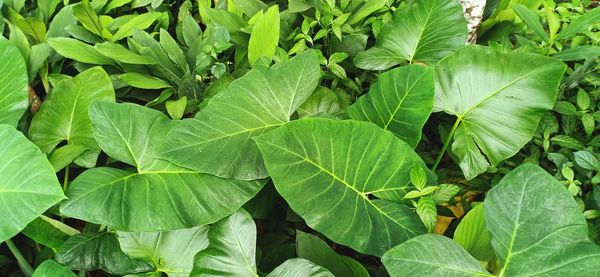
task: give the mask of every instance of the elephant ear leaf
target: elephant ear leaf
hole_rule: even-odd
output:
[[[600,247],[588,239],[587,223],[578,206],[569,192],[561,183],[537,165],[526,163],[507,174],[488,194],[484,202],[484,212],[492,246],[501,266],[497,269],[498,276],[595,276],[600,265]],[[387,270],[394,276],[492,276],[479,266],[479,262],[471,256],[457,243],[447,238],[435,235],[424,235],[410,240],[392,249],[383,256],[382,260]]]
[[[391,20],[383,26],[377,38],[375,47],[359,53],[354,61],[357,67],[370,70],[384,70],[404,62],[414,63],[418,62],[428,64],[434,64],[452,52],[465,44],[468,32],[466,19],[464,18],[462,5],[456,0],[413,0],[405,7],[399,8],[394,14]]]
[[[425,231],[424,226],[414,212],[404,205],[393,201],[374,199],[373,195],[389,199],[396,197],[402,198],[411,187],[410,180],[410,171],[413,166],[419,165],[424,167],[424,163],[410,146],[390,133],[371,123],[350,120],[344,121],[321,118],[308,118],[291,122],[280,128],[258,137],[255,139],[264,158],[266,166],[278,191],[296,213],[305,219],[307,224],[335,242],[349,246],[360,252],[375,255],[381,255],[392,247]]]
[[[25,62],[17,47],[13,46],[8,40],[0,39],[0,60],[2,60],[0,67],[0,96],[0,124],[8,124],[16,127],[19,120],[23,115],[28,105],[28,91],[27,93],[28,79],[27,70]]]
[[[65,198],[63,192],[53,169],[43,153],[21,133],[11,126],[4,124],[0,124],[0,166],[0,176],[2,180],[0,184],[0,198],[3,204],[0,208],[0,213],[7,218],[0,225],[0,242],[8,239],[20,232],[31,222],[52,206]]]
[[[61,204],[61,213],[76,218],[109,226],[122,231],[148,232],[186,228],[213,223],[234,212],[255,195],[264,184],[265,180],[245,181],[224,179],[211,175],[199,173],[173,164],[160,158],[157,148],[164,140],[164,134],[174,124],[163,113],[149,108],[133,104],[119,104],[112,102],[98,102],[93,105],[90,111],[95,137],[103,151],[115,159],[136,167],[136,172],[108,167],[99,167],[86,170],[73,181],[67,193],[69,199]]]
[[[509,276],[592,276],[597,274],[600,266],[600,247],[588,239],[588,232],[587,223],[577,204],[566,188],[552,176],[536,165],[526,163],[506,175],[497,186],[490,190],[484,202],[487,226],[492,238],[492,245],[499,259],[503,265],[500,271],[500,275]]]
[[[257,235],[255,223],[249,213],[242,209],[228,217],[221,220],[211,226],[208,232],[209,247],[201,251],[195,255],[194,268],[190,276],[258,276],[256,265],[256,235]]]
[[[467,46],[447,57],[436,66],[436,92],[435,109],[458,117],[453,129],[454,139],[451,149],[459,160],[459,165],[467,179],[471,179],[483,172],[491,165],[496,165],[501,161],[514,155],[531,139],[542,116],[553,107],[557,97],[558,87],[563,74],[566,69],[566,65],[555,59],[533,54],[499,52],[487,47],[477,46]]]
[[[385,72],[379,76],[376,83],[372,85],[368,93],[357,100],[353,105],[349,107],[347,112],[353,119],[373,122],[380,127],[392,132],[414,148],[420,140],[422,128],[433,110],[434,98],[434,92],[433,69],[417,65],[409,65]]]
[[[282,264],[276,268],[270,273],[265,277],[334,277],[334,275],[326,269],[311,262],[305,259],[299,258],[294,258],[286,261]]]
[[[476,259],[471,256],[459,245],[454,241],[446,237],[438,235],[428,234],[411,239],[387,252],[382,258],[383,264],[392,277],[409,276],[424,276],[439,277],[452,276],[461,277],[484,276],[491,276],[479,263]]]
[[[263,164],[262,158],[254,142],[251,138],[276,128],[288,122],[290,118],[312,93],[318,85],[320,70],[318,58],[314,51],[306,51],[291,59],[277,64],[267,70],[255,69],[233,82],[224,90],[211,99],[206,108],[198,113],[195,118],[182,120],[169,133],[163,146],[163,157],[177,165],[224,178],[234,178],[242,180],[252,180],[264,178],[268,176]]]

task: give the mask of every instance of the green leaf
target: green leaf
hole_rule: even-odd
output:
[[[207,275],[216,276],[258,276],[256,265],[256,227],[249,213],[242,209],[228,217],[212,225],[208,232],[209,247],[199,252],[195,257],[194,266],[191,276],[203,276]]]
[[[118,44],[111,42],[105,42],[94,45],[94,47],[98,52],[107,57],[119,62],[124,63],[132,64],[151,65],[156,63],[152,57],[137,54],[122,46]]]
[[[168,88],[172,86],[163,80],[155,77],[147,76],[137,73],[131,72],[118,75],[117,78],[125,83],[130,86],[138,88],[147,89],[155,89]]]
[[[438,205],[446,203],[450,201],[461,189],[460,187],[455,185],[449,184],[441,184],[438,189],[433,192],[430,196],[434,202]]]
[[[468,46],[456,52],[439,63],[436,72],[436,97],[435,110],[458,116],[455,129],[458,125],[452,146],[452,152],[458,157],[460,166],[466,178],[471,179],[483,172],[491,165],[496,165],[501,161],[516,154],[532,137],[540,120],[553,106],[556,100],[559,84],[566,67],[561,61],[533,54],[499,52],[487,47],[477,46]]]
[[[68,26],[72,26],[77,24],[77,21],[74,16],[73,7],[77,5],[66,5],[56,13],[49,24],[47,34],[47,38],[60,37],[68,37],[69,35],[66,30]]]
[[[165,102],[165,106],[169,115],[170,115],[172,119],[179,120],[181,119],[185,111],[187,104],[187,98],[188,97],[184,96],[176,100],[168,100]]]
[[[115,234],[106,232],[102,232],[97,234],[85,233],[73,236],[64,243],[56,254],[55,259],[58,263],[66,266],[74,270],[82,270],[89,271],[101,269],[111,274],[120,275],[152,271],[155,269],[151,264],[144,261],[132,259],[120,250],[119,243]]]
[[[88,150],[90,149],[85,146],[74,144],[67,144],[53,151],[48,158],[54,169],[56,173],[66,167]]]
[[[103,151],[111,157],[135,167],[138,172],[105,167],[94,168],[84,172],[73,181],[67,193],[69,199],[61,205],[61,214],[92,222],[107,225],[122,231],[159,231],[186,228],[213,223],[237,210],[261,189],[265,181],[248,181],[228,180],[178,167],[162,159],[157,152],[157,148],[164,139],[164,134],[168,132],[173,123],[162,113],[136,104],[119,104],[107,102],[99,102],[92,106],[90,112],[96,139]]]
[[[59,264],[52,260],[46,260],[37,267],[32,276],[33,277],[77,277],[77,275],[67,268]]]
[[[59,249],[63,242],[67,240],[69,237],[79,233],[79,231],[57,220],[42,215],[27,225],[25,229],[21,230],[24,234],[36,242],[48,247],[55,249]]]
[[[305,220],[308,225],[338,243],[349,246],[362,253],[380,255],[395,245],[424,232],[424,228],[418,217],[407,207],[396,202],[369,198],[372,194],[388,198],[399,199],[411,188],[409,175],[412,165],[425,166],[423,162],[410,146],[389,133],[370,123],[355,121],[338,121],[321,118],[308,118],[288,123],[283,127],[255,138],[263,156],[268,170],[278,191],[285,199],[293,210]]]
[[[416,211],[424,225],[427,227],[428,232],[432,232],[434,228],[437,221],[437,211],[435,203],[430,197],[421,197],[417,203],[417,207]]]
[[[265,276],[267,277],[332,277],[337,276],[328,271],[328,270],[309,261],[301,258],[294,258],[286,261],[282,264],[276,268],[270,273]]]
[[[248,58],[251,65],[255,63],[259,58],[263,57],[272,58],[274,55],[279,42],[279,38],[280,18],[278,5],[274,5],[258,18],[252,30],[250,37],[248,48]]]
[[[534,32],[538,36],[544,40],[548,44],[550,44],[550,39],[538,17],[536,13],[525,6],[520,4],[512,4],[512,8],[516,13],[520,17],[530,30]]]
[[[500,271],[500,275],[509,276],[589,276],[597,273],[597,269],[600,264],[600,247],[589,240],[586,221],[573,198],[565,187],[552,176],[536,165],[526,163],[506,175],[488,194],[484,203],[487,226],[492,238],[492,244],[500,261],[503,265]]]
[[[588,59],[592,58],[596,58],[600,56],[600,46],[586,45],[582,45],[584,46],[580,46],[573,48],[567,49],[553,55],[552,57],[565,61],[574,61]]]
[[[85,63],[100,65],[107,65],[114,64],[113,60],[103,55],[99,52],[92,46],[78,40],[70,38],[64,38],[52,38],[48,39],[48,42],[51,48],[52,48],[59,54],[64,57],[77,61]]]
[[[355,104],[349,107],[347,112],[352,119],[372,122],[384,129],[389,130],[413,147],[416,147],[421,137],[421,130],[433,110],[434,90],[433,69],[416,65],[410,65],[388,71],[380,75],[367,94],[358,99]]]
[[[169,277],[188,276],[193,268],[194,256],[200,251],[208,247],[207,227],[201,226],[187,229],[159,232],[136,233],[130,232],[118,232],[117,234],[121,249],[125,253],[131,258],[143,260],[152,263],[158,272],[165,272]]]
[[[467,36],[467,23],[464,17],[462,5],[457,0],[415,0],[405,7],[397,10],[390,21],[383,26],[377,38],[376,46],[358,54],[354,61],[357,67],[370,70],[384,70],[406,61],[410,63],[418,62],[428,64],[434,64],[438,61],[465,44]]]
[[[237,8],[244,12],[247,16],[251,17],[255,15],[256,13],[268,8],[266,4],[259,0],[234,0],[232,1],[236,8]]]
[[[589,170],[600,171],[600,163],[594,154],[586,150],[582,150],[584,151],[578,151],[574,153],[574,161],[580,166],[585,169]]]
[[[257,148],[251,138],[278,127],[289,121],[291,116],[316,88],[320,77],[319,63],[315,51],[307,51],[285,62],[277,64],[267,71],[253,69],[244,76],[234,81],[224,90],[211,99],[206,108],[198,113],[195,118],[182,120],[169,132],[162,148],[164,152],[161,156],[177,165],[225,178],[234,178],[244,180],[264,178],[268,176]]]
[[[109,31],[105,28],[100,19],[90,4],[89,0],[83,0],[78,4],[73,6],[73,14],[76,19],[80,22],[83,27],[94,34],[107,39],[110,39],[112,36]]]
[[[111,79],[101,67],[93,67],[72,78],[66,78],[54,85],[53,93],[49,94],[41,106],[39,112],[33,117],[29,131],[30,139],[45,153],[49,153],[62,141],[72,144],[83,146],[92,149],[98,149],[97,143],[94,139],[92,127],[88,113],[91,105],[96,101],[114,101],[115,97]]]
[[[3,95],[0,99],[0,124],[8,124],[16,127],[18,122],[26,111],[29,104],[27,91],[28,81],[27,71],[25,62],[18,49],[8,41],[0,39],[0,60],[2,60],[0,67],[0,95]]]
[[[362,6],[359,9],[352,13],[346,23],[352,25],[359,22],[361,20],[368,16],[374,12],[384,7],[389,1],[387,0],[374,0],[370,1],[364,1]]]
[[[328,116],[338,116],[345,112],[350,100],[349,97],[325,87],[318,87],[314,92],[297,110],[299,118],[321,116],[327,117]]]
[[[478,261],[472,257],[463,249],[451,239],[439,235],[427,234],[411,239],[387,252],[382,258],[383,264],[392,277],[409,276],[421,276],[440,277],[453,276],[457,277],[488,276],[493,276],[480,266]]]
[[[324,241],[313,235],[297,230],[296,233],[296,252],[299,258],[305,259],[317,265],[325,268],[336,276],[353,276],[357,277],[369,275],[365,268],[358,262],[351,258],[344,256],[338,254],[327,245]]]
[[[600,21],[600,8],[596,7],[590,11],[588,11],[581,16],[574,20],[557,35],[556,40],[568,39],[572,37],[578,33],[584,31]]]
[[[490,235],[486,228],[486,221],[484,215],[484,205],[478,205],[469,211],[465,217],[461,220],[454,233],[454,240],[466,250],[470,254],[477,259],[483,261],[488,261],[495,255],[492,248]]]
[[[130,36],[133,35],[134,31],[140,29],[138,30],[143,30],[149,27],[158,19],[163,15],[159,12],[149,12],[140,15],[136,15],[131,19],[126,22],[122,25],[119,28],[112,38],[112,41],[117,41]]]
[[[0,148],[0,175],[3,180],[0,184],[0,198],[3,204],[0,208],[0,213],[6,218],[0,226],[0,241],[4,241],[15,235],[23,229],[32,221],[52,206],[65,198],[52,167],[40,150],[28,140],[23,134],[6,124],[0,124],[0,140],[2,144]]]

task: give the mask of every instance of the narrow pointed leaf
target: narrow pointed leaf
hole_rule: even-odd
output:
[[[456,52],[439,63],[436,69],[436,109],[457,116],[460,124],[451,150],[459,157],[460,166],[467,179],[471,179],[487,169],[487,164],[496,165],[501,161],[516,154],[532,137],[542,116],[553,107],[556,100],[559,84],[566,67],[562,62],[548,57],[524,53],[507,53],[480,46],[468,46]]]
[[[390,21],[383,26],[378,36],[376,46],[358,54],[354,61],[357,67],[372,70],[384,70],[404,62],[417,62],[429,64],[434,64],[438,61],[465,44],[467,36],[467,22],[463,14],[463,8],[458,0],[414,0],[408,5],[397,10]]]
[[[296,213],[305,219],[308,225],[334,241],[351,247],[360,252],[375,255],[381,255],[390,248],[412,237],[424,233],[424,227],[415,213],[402,204],[385,200],[371,199],[370,195],[390,194],[403,195],[411,187],[409,177],[411,168],[415,165],[424,166],[423,162],[409,146],[389,132],[382,130],[371,123],[354,121],[341,121],[319,118],[308,118],[288,123],[283,127],[256,138],[267,167],[277,189]]]
[[[31,222],[52,206],[65,198],[52,167],[46,158],[35,145],[30,142],[24,135],[11,126],[4,124],[0,124],[0,166],[0,175],[2,179],[0,186],[0,210],[3,218],[0,222],[0,242],[8,239],[15,235],[23,229]]]
[[[225,178],[233,177],[237,179],[250,180],[264,178],[268,175],[264,167],[262,159],[255,144],[251,138],[278,127],[289,121],[290,117],[317,87],[320,75],[319,63],[315,51],[307,51],[287,61],[277,64],[267,71],[256,69],[250,71],[246,75],[230,84],[227,89],[213,97],[206,108],[198,113],[194,119],[181,120],[169,133],[162,148],[164,152],[162,156],[177,165]]]
[[[196,255],[193,270],[190,276],[258,276],[256,266],[256,227],[249,213],[244,210],[239,211],[211,226],[208,232],[209,247],[201,251]]]
[[[16,126],[20,118],[22,117],[28,106],[28,91],[27,93],[28,79],[26,65],[18,49],[7,40],[0,40],[0,59],[2,63],[0,67],[0,124],[7,124]]]
[[[434,92],[433,69],[416,65],[410,65],[388,71],[380,75],[367,94],[358,99],[355,104],[349,107],[347,112],[352,119],[372,122],[382,128],[391,131],[414,148],[418,143],[421,137],[421,130],[433,110],[434,98]]]

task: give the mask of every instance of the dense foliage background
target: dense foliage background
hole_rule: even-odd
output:
[[[196,1],[128,0],[40,1],[0,0],[0,242],[0,276],[204,276],[531,276],[596,276],[600,270],[600,158],[598,133],[600,90],[600,11],[597,0],[487,0],[480,25],[474,31],[477,45],[467,45],[468,25],[459,0],[200,0]]]

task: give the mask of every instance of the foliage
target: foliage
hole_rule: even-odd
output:
[[[600,167],[599,104],[600,11],[595,0],[488,0],[476,45],[464,45],[469,34],[463,8],[459,0],[122,0],[40,1],[0,0],[0,205],[0,276],[554,276],[595,275],[600,267]]]

